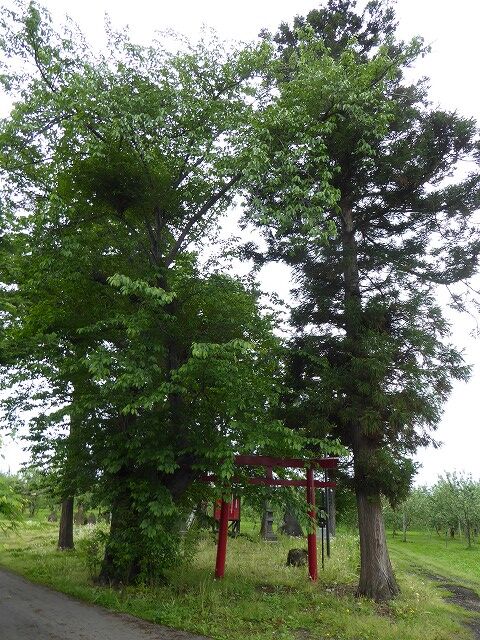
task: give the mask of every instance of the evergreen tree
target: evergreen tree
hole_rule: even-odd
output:
[[[394,40],[395,20],[390,4],[378,1],[368,3],[362,16],[355,11],[355,1],[330,0],[326,7],[295,20],[293,29],[283,24],[275,37],[279,54],[279,88],[302,82],[306,74],[299,63],[306,47],[316,42],[319,61],[327,54],[342,65],[354,61],[344,84],[355,95],[352,78],[365,76],[364,94],[354,108],[343,97],[329,93],[321,77],[306,97],[320,120],[330,122],[330,128],[316,132],[313,126],[296,169],[297,208],[292,204],[288,220],[283,215],[281,227],[272,213],[284,204],[268,182],[250,199],[253,212],[262,211],[269,249],[261,259],[281,259],[291,266],[297,283],[289,373],[289,394],[284,405],[288,424],[305,424],[314,435],[333,433],[353,452],[352,486],[356,494],[360,535],[361,569],[358,593],[382,600],[394,596],[398,591],[388,555],[381,509],[381,493],[395,503],[406,496],[414,471],[411,457],[418,447],[429,444],[454,379],[465,379],[468,371],[459,352],[448,343],[449,327],[435,298],[438,285],[468,284],[477,271],[480,239],[473,216],[480,203],[480,175],[476,169],[463,180],[452,178],[460,160],[478,160],[478,139],[475,121],[430,107],[425,83],[407,84],[401,69],[422,52],[421,41],[408,46]],[[315,201],[327,171],[337,198],[331,207],[321,210]],[[390,69],[366,74],[383,50],[391,60]],[[376,128],[361,113],[381,121]],[[336,229],[324,243],[320,233]],[[460,307],[465,299],[457,292],[455,300]]]

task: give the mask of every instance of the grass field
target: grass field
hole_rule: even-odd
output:
[[[475,590],[480,591],[480,544],[475,544],[469,550],[464,539],[453,539],[440,537],[434,533],[420,532],[413,532],[408,534],[406,543],[401,541],[400,536],[394,537],[389,535],[389,545],[393,556],[399,566],[417,566],[428,572],[439,574],[457,581],[469,582]]]
[[[357,540],[353,534],[340,533],[332,544],[332,556],[315,585],[308,581],[306,569],[285,567],[288,548],[303,545],[303,541],[282,538],[276,543],[266,543],[258,539],[243,537],[229,541],[226,578],[222,581],[212,579],[216,545],[209,534],[201,540],[194,562],[171,575],[168,585],[154,588],[143,587],[115,589],[94,586],[91,577],[92,564],[91,527],[82,527],[76,530],[77,549],[72,552],[56,552],[57,525],[28,521],[19,533],[0,538],[0,563],[36,582],[43,583],[82,599],[166,625],[193,631],[218,639],[247,640],[275,638],[287,640],[327,639],[346,640],[448,640],[472,637],[461,624],[462,614],[459,609],[444,602],[438,589],[425,577],[417,573],[415,567],[470,581],[480,588],[479,548],[469,551],[458,541],[445,548],[445,542],[424,534],[412,534],[410,543],[390,538],[391,550],[402,591],[401,596],[388,606],[353,597],[358,565]]]

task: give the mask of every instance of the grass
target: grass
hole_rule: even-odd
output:
[[[457,581],[469,581],[471,587],[480,592],[480,544],[474,544],[469,550],[466,545],[465,539],[458,537],[454,539],[439,537],[436,533],[420,532],[408,532],[407,541],[403,543],[400,536],[394,537],[390,535],[388,539],[391,551],[398,564],[404,566],[413,566],[417,565],[428,572],[439,574]]]
[[[426,566],[422,559],[428,556],[432,562],[428,569],[434,569],[436,542],[418,535],[411,544],[392,540],[392,553],[403,594],[390,605],[378,605],[368,600],[353,597],[358,565],[358,542],[352,534],[340,533],[332,544],[332,556],[315,585],[308,581],[306,568],[285,567],[286,551],[295,546],[304,546],[303,542],[281,537],[277,543],[266,543],[255,538],[243,537],[229,541],[226,578],[220,582],[213,579],[215,544],[208,534],[201,540],[195,560],[172,574],[168,585],[154,588],[141,587],[116,589],[94,586],[89,575],[88,540],[92,530],[87,526],[76,530],[77,548],[74,552],[57,552],[56,546],[57,525],[27,521],[19,533],[0,537],[0,563],[36,582],[42,583],[87,601],[166,625],[199,633],[220,640],[257,640],[261,639],[304,640],[449,640],[472,637],[461,624],[459,610],[443,601],[439,592],[431,582],[412,572],[411,564]],[[458,576],[465,575],[470,579],[476,573],[473,569],[463,572],[463,559],[458,565]],[[442,570],[450,561],[446,555],[435,570]],[[456,550],[462,555],[464,551],[460,547]]]

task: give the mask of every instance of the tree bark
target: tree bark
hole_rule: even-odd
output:
[[[467,541],[468,548],[470,549],[472,545],[471,536],[471,529],[470,522],[467,518],[465,525],[465,530]]]
[[[73,497],[69,497],[64,499],[61,506],[61,513],[59,527],[58,549],[63,550],[74,549],[73,534],[74,499]]]
[[[69,476],[68,482],[64,489],[66,496],[63,500],[61,507],[61,513],[59,527],[58,549],[65,550],[74,548],[73,535],[74,513],[74,496],[76,492],[76,488],[72,483],[72,468],[75,464],[75,457],[72,453],[71,447],[73,439],[78,429],[77,419],[74,413],[70,415],[70,429],[68,439],[68,446],[66,454],[65,469],[68,470],[67,477]],[[82,382],[81,378],[69,380],[72,386],[72,393],[71,402],[75,403],[78,392],[78,387]]]
[[[356,493],[359,525],[361,563],[359,584],[356,595],[369,597],[377,601],[383,601],[391,599],[400,592],[394,576],[387,548],[385,532],[380,495],[367,495],[358,489]]]
[[[110,531],[99,575],[97,580],[100,584],[117,586],[121,584],[127,585],[135,581],[141,570],[140,560],[141,562],[142,547],[135,543],[134,532],[139,525],[137,515],[133,507],[132,497],[128,488],[125,470],[119,470],[119,491],[112,505]]]
[[[369,487],[369,492],[364,490],[369,476],[368,469],[380,444],[372,438],[365,435],[360,422],[352,420],[349,425],[350,431],[349,435],[354,459],[354,478],[356,493],[360,540],[360,554],[361,566],[357,595],[369,597],[377,601],[389,600],[400,592],[394,576],[388,553],[380,495],[373,487]],[[358,346],[361,342],[362,334],[362,301],[358,260],[358,248],[356,238],[352,204],[347,197],[340,201],[342,250],[344,285],[344,311],[346,336],[349,340],[352,357],[365,355]]]

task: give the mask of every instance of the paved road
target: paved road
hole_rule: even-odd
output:
[[[33,584],[9,571],[0,570],[0,640],[208,640],[199,636],[142,621],[128,615],[111,613],[102,608],[80,602],[42,586]]]

